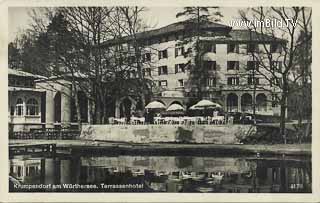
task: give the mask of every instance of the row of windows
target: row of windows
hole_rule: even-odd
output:
[[[168,84],[167,80],[162,80],[158,81],[158,86],[161,87],[167,87],[168,85]],[[182,79],[178,79],[180,80],[177,80],[178,87],[184,87],[184,80]]]
[[[175,57],[182,56],[184,56],[186,53],[184,47],[178,47],[176,48],[175,49]],[[168,58],[168,50],[166,49],[164,50],[158,51],[158,59]],[[151,61],[151,53],[149,52],[142,54],[142,62],[147,62]],[[133,63],[137,60],[135,60],[135,56],[129,56],[127,60],[128,60],[128,63]],[[118,60],[117,62],[121,64],[121,61]]]
[[[216,61],[204,61],[203,64],[204,69],[211,71],[213,71],[217,70],[217,66]],[[247,61],[247,70],[251,71],[252,70],[259,70],[259,62],[255,61]],[[239,61],[227,61],[227,70],[239,70]],[[175,64],[175,74],[180,73],[184,73],[186,69],[186,64]],[[168,66],[161,66],[159,67],[158,68],[158,75],[168,75]],[[276,69],[281,70],[282,66],[282,63],[280,62],[274,61],[272,64],[271,68],[275,71],[274,69]],[[143,69],[143,75],[146,76],[151,76],[151,68],[147,68]]]
[[[239,53],[239,45],[241,44],[232,43],[231,44],[227,44],[227,53]],[[248,43],[246,49],[248,54],[249,53],[259,52],[259,45],[255,43]],[[212,43],[207,43],[203,45],[203,48],[206,53],[207,52],[216,53],[216,44]],[[270,52],[273,53],[281,53],[282,51],[282,47],[279,45],[281,44],[271,44],[270,47]],[[175,48],[175,57],[183,55],[187,54],[186,53],[184,49],[184,47],[179,47]],[[168,50],[166,49],[158,52],[158,57],[159,59],[168,58]],[[190,49],[187,51],[190,52]]]
[[[26,111],[24,112],[25,105],[22,98],[18,98],[16,102],[15,106],[11,106],[10,111],[10,115],[23,116],[24,114],[29,115],[39,115],[39,106],[37,100],[33,98],[28,99],[26,103]]]
[[[202,85],[208,87],[215,87],[216,85],[216,78],[214,77],[212,78],[206,78],[201,81]],[[232,86],[241,84],[238,82],[240,81],[239,77],[235,76],[233,77],[228,77],[227,80],[227,85]],[[247,83],[248,85],[252,85],[254,84],[259,85],[260,83],[260,78],[249,76],[247,79]],[[158,81],[158,86],[161,87],[167,87],[168,85],[168,84],[167,80],[162,80]],[[176,82],[178,82],[178,87],[184,87],[184,81],[183,79],[180,79]]]
[[[143,42],[146,46],[154,44],[165,43],[163,42],[182,40],[189,34],[187,33],[177,33],[173,36],[164,36],[159,38],[147,39]],[[227,42],[228,49],[228,53],[239,53],[239,45],[244,43],[231,42]],[[281,44],[275,42],[273,43],[265,43],[265,45],[270,44],[270,52],[272,53],[281,52],[282,48]],[[216,50],[216,43],[208,41],[204,43],[204,49],[210,52],[215,52]],[[247,47],[248,52],[252,52],[257,50],[258,44],[259,43],[249,43],[248,42]],[[117,51],[118,50],[124,50],[124,49],[126,45],[126,49],[130,50],[133,46],[129,44],[120,44],[115,47]]]
[[[33,80],[29,79],[15,78],[9,77],[9,86],[18,87],[34,87],[35,84]]]
[[[239,53],[239,44],[228,44],[228,48],[227,49],[228,53]],[[216,44],[212,44],[208,43],[210,44],[204,44],[205,51],[207,52],[211,52],[216,53]],[[185,50],[183,46],[175,48],[175,57],[181,56],[186,54]],[[164,50],[158,51],[158,59],[164,59],[169,57],[167,48]],[[258,45],[256,44],[248,44],[247,47],[248,53],[250,52],[254,52],[258,51]],[[150,62],[151,60],[151,53],[147,52],[142,55],[142,62]],[[277,51],[282,47],[277,44],[273,45],[271,45],[270,51],[273,53],[282,51]],[[136,62],[135,56],[128,56],[127,59],[128,63],[132,63]],[[239,68],[239,62],[231,65],[231,63],[233,63],[236,61],[232,61],[229,66],[235,66],[234,69],[235,69]],[[116,59],[116,62],[121,65],[124,63],[123,59],[119,58],[121,59]],[[211,64],[214,66],[212,69],[216,70],[215,69],[215,64]],[[208,65],[209,67],[212,65]],[[189,49],[188,52],[190,51]]]
[[[234,85],[239,85],[239,81],[240,81],[239,77],[235,76],[233,77],[228,77],[227,80],[227,85],[233,86]],[[247,79],[247,83],[248,85],[252,85],[254,84],[259,85],[260,83],[260,82],[259,78],[250,76]]]
[[[204,86],[211,87],[215,87],[216,85],[216,78],[205,78],[204,80],[203,78],[202,85]],[[162,80],[158,81],[158,86],[161,87],[167,87],[168,85],[168,84],[167,80]],[[180,80],[177,80],[178,87],[184,87],[185,83],[186,82],[182,79],[178,79]]]

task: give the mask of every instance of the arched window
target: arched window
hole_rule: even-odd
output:
[[[232,93],[231,93],[227,95],[227,111],[230,112],[237,112],[238,110],[238,96],[236,94]]]
[[[39,113],[39,106],[37,100],[33,98],[32,98],[27,101],[26,110],[27,110],[26,113],[28,115],[38,115]]]
[[[256,98],[257,110],[260,111],[267,111],[267,98],[265,94],[261,93],[257,95]]]
[[[22,116],[24,114],[23,111],[23,105],[24,107],[23,100],[20,98],[18,98],[15,106],[15,114],[18,116]]]
[[[252,110],[252,96],[250,94],[246,93],[244,93],[241,97],[241,110],[244,111],[248,111]]]

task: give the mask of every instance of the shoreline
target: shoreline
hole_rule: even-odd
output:
[[[17,140],[9,139],[9,146],[45,144],[56,144],[57,149],[71,149],[76,151],[89,152],[95,153],[95,152],[112,154],[117,153],[125,153],[152,154],[156,153],[167,154],[175,154],[190,155],[188,154],[197,155],[255,155],[259,152],[259,155],[278,155],[301,156],[311,156],[312,153],[311,144],[282,144],[266,145],[258,144],[254,145],[240,144],[193,144],[171,143],[147,143],[142,144],[138,143],[120,142],[95,141],[89,140]]]

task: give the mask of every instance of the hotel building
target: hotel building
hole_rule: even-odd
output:
[[[264,71],[254,59],[253,54],[266,54],[266,49],[272,53],[273,58],[279,60],[271,62],[277,68],[281,68],[281,53],[286,41],[281,39],[261,34],[247,30],[235,30],[228,26],[211,22],[201,26],[201,33],[198,39],[203,52],[202,56],[204,75],[197,88],[201,88],[202,95],[202,99],[208,99],[221,104],[226,112],[245,112],[252,113],[254,100],[256,105],[256,113],[263,115],[280,115],[280,109],[274,101],[274,96],[280,92],[277,88],[271,85],[268,71]],[[144,47],[142,55],[143,65],[143,73],[144,77],[150,79],[154,84],[152,89],[153,95],[151,100],[156,100],[162,102],[167,107],[174,103],[179,103],[185,107],[189,107],[199,100],[197,93],[192,89],[195,85],[190,81],[191,75],[190,66],[195,60],[195,50],[194,46],[196,37],[191,35],[192,31],[188,29],[187,23],[185,21],[176,23],[157,29],[136,34],[136,38]],[[131,46],[129,37],[121,41],[113,40],[108,41],[103,45],[108,48],[114,47],[118,50],[130,50]],[[121,98],[118,102],[115,112],[116,117],[122,116],[119,109],[124,98]],[[132,97],[128,97],[132,105],[136,105],[136,95],[132,95]],[[131,110],[136,108],[131,106]]]

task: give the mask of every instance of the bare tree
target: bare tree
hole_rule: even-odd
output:
[[[90,117],[93,118],[92,123],[102,123],[106,122],[107,106],[111,103],[115,94],[126,95],[136,93],[142,96],[149,91],[149,81],[144,78],[141,70],[144,63],[142,55],[144,43],[142,39],[137,39],[138,32],[143,31],[145,28],[140,16],[145,8],[133,7],[59,7],[51,10],[41,10],[39,15],[38,12],[32,12],[34,21],[32,31],[38,36],[44,36],[50,43],[49,51],[50,49],[50,64],[47,69],[53,76],[71,81],[73,85],[72,91],[76,101],[75,103],[78,107],[77,92],[81,90],[85,93],[90,103]],[[118,48],[123,46],[123,43],[127,43],[134,48],[132,53],[126,52]],[[77,107],[78,122],[81,118],[79,108]],[[61,23],[53,23],[60,16]],[[127,74],[135,73],[135,77],[131,77]],[[42,16],[46,16],[46,19],[36,16]],[[132,60],[132,55],[135,55],[134,60]],[[43,46],[47,45],[44,41]]]
[[[272,7],[268,8],[260,7],[258,8],[253,8],[240,12],[241,19],[248,22],[255,20],[260,22],[259,24],[255,23],[248,24],[250,29],[259,34],[260,41],[265,41],[267,38],[270,42],[270,37],[274,39],[274,43],[267,44],[263,43],[263,49],[257,51],[257,53],[253,54],[254,60],[257,61],[259,68],[256,72],[263,77],[271,86],[276,88],[279,92],[279,94],[274,94],[275,99],[280,105],[280,135],[282,135],[285,143],[287,142],[285,128],[288,95],[294,90],[290,89],[290,83],[294,83],[300,80],[301,75],[292,78],[291,75],[294,70],[297,66],[296,62],[297,60],[297,52],[301,46],[305,46],[311,38],[307,37],[302,43],[298,38],[300,31],[305,30],[306,28],[310,29],[311,23],[311,11],[309,10],[306,15],[306,8],[302,7]],[[272,30],[270,27],[262,23],[270,22],[270,20],[284,23],[284,26],[272,27]],[[281,54],[275,54],[277,49],[281,50]],[[274,89],[268,87],[267,90],[274,92]],[[280,41],[276,39],[284,39]]]

